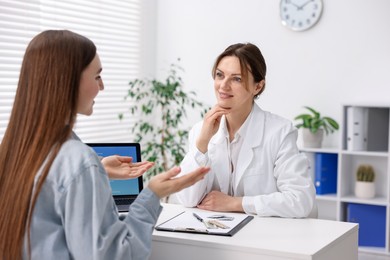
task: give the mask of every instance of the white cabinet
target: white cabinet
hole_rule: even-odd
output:
[[[389,219],[390,211],[390,179],[389,132],[390,121],[389,116],[390,106],[344,105],[342,108],[342,121],[340,125],[341,136],[340,147],[336,149],[308,149],[302,148],[301,151],[305,153],[311,162],[311,173],[314,182],[315,180],[315,153],[329,153],[336,154],[338,158],[337,163],[337,192],[332,194],[317,195],[317,201],[319,212],[319,218],[332,220],[343,221],[351,220],[351,209],[357,205],[366,210],[362,213],[369,217],[372,214],[379,214],[380,219],[383,220],[383,229],[374,237],[359,237],[359,243],[369,239],[378,239],[379,236],[384,243],[382,246],[359,246],[359,250],[363,251],[390,255],[390,223]],[[351,132],[348,133],[348,127],[351,131],[351,123],[348,117],[351,113],[348,112],[350,107],[355,108],[363,108],[369,116],[366,119],[365,133],[366,143],[364,150],[354,151],[348,143],[350,138]],[[376,196],[372,199],[363,199],[357,198],[354,194],[357,167],[362,164],[368,164],[372,165],[375,171],[375,180]],[[367,224],[367,221],[361,225],[359,236],[364,236],[367,229],[373,228],[377,225],[377,221]],[[378,208],[380,213],[373,213]]]

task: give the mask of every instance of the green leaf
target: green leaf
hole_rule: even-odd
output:
[[[339,129],[339,126],[337,122],[333,119],[329,117],[325,116],[326,117],[321,117],[321,116],[320,112],[319,112],[313,108],[308,106],[304,106],[311,114],[304,113],[302,114],[297,115],[294,119],[294,120],[299,121],[295,126],[298,128],[305,128],[309,129],[312,133],[317,133],[318,129],[322,129],[324,130],[326,134],[333,133],[334,131]]]
[[[304,107],[309,110],[313,114],[315,118],[319,118],[320,116],[319,112],[318,112],[314,109],[310,107],[306,106]]]
[[[329,117],[324,117],[324,120],[328,123],[329,123],[332,128],[336,130],[340,129],[339,128],[339,124],[333,119]]]

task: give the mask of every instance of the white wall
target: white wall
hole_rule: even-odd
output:
[[[156,26],[157,22],[157,11],[156,0],[142,0],[141,5],[142,15],[143,19],[140,25],[140,31],[142,39],[141,41],[142,43],[140,57],[141,55],[141,66],[140,73],[139,77],[153,77],[155,73],[156,69],[156,45],[157,30]]]
[[[323,0],[324,8],[321,19],[316,26],[306,32],[294,32],[282,26],[279,17],[279,0],[163,0],[157,2],[157,36],[156,65],[157,75],[161,75],[167,67],[179,57],[186,72],[183,76],[185,83],[189,89],[196,90],[200,99],[211,105],[215,102],[212,87],[211,69],[216,56],[231,44],[239,42],[251,42],[259,46],[266,60],[268,68],[266,90],[258,101],[262,108],[283,116],[292,120],[299,113],[303,112],[302,106],[307,105],[312,106],[324,114],[341,121],[341,105],[345,103],[355,103],[359,102],[390,105],[390,86],[389,82],[390,70],[390,0]],[[339,133],[325,138],[324,146],[338,146]]]

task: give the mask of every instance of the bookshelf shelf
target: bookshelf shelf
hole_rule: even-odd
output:
[[[316,172],[316,165],[318,154],[333,154],[337,155],[337,186],[336,193],[322,194],[317,194],[316,198],[319,212],[319,218],[340,221],[346,221],[357,222],[360,224],[359,231],[359,250],[363,252],[370,252],[390,256],[390,155],[389,151],[390,143],[390,107],[370,105],[364,105],[354,104],[354,105],[342,105],[342,121],[340,125],[341,137],[340,144],[340,148],[302,148],[300,151],[306,154],[310,162],[310,173],[316,185],[318,185],[319,178]],[[374,168],[375,174],[375,197],[371,199],[364,199],[356,197],[354,193],[356,177],[356,170],[360,164],[369,164]],[[360,111],[364,110],[366,115],[360,128],[365,138],[364,144],[355,144],[360,141],[351,137],[351,128],[355,127],[348,116],[353,117],[350,111],[355,109]],[[377,224],[378,229],[377,233],[371,233]],[[370,243],[375,240],[378,245],[372,246]],[[372,217],[375,221],[370,221]]]
[[[359,251],[368,253],[381,254],[388,254],[388,252],[386,252],[385,248],[381,247],[383,248],[373,247],[369,247],[361,246],[360,248],[359,246]]]
[[[389,155],[389,153],[385,152],[375,152],[357,151],[348,151],[344,150],[340,152],[341,154],[350,155],[370,156],[375,157],[382,157],[387,158]]]
[[[325,195],[317,195],[316,198],[318,200],[331,201],[335,201],[336,203],[337,199],[337,194],[327,194]]]
[[[341,202],[347,202],[354,203],[365,204],[374,205],[387,206],[387,199],[383,197],[377,197],[370,199],[360,199],[353,195],[349,195],[351,196],[344,196],[341,198],[340,199]]]

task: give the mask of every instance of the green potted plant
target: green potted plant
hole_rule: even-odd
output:
[[[375,185],[374,181],[375,179],[375,174],[374,170],[372,166],[367,164],[363,164],[358,166],[358,168],[356,172],[355,195],[356,197],[361,198],[367,199],[372,198],[375,196]]]
[[[134,79],[129,82],[128,94],[124,97],[133,101],[129,109],[131,115],[135,116],[139,119],[131,128],[136,137],[134,141],[141,143],[141,154],[143,160],[155,162],[155,167],[147,172],[144,176],[144,181],[147,181],[151,177],[176,165],[180,164],[187,150],[185,150],[188,137],[188,129],[182,125],[182,121],[190,110],[197,112],[201,118],[208,109],[204,104],[196,99],[196,93],[185,89],[182,79],[179,75],[178,71],[184,71],[181,67],[176,64],[171,64],[167,77],[162,81],[155,79]],[[125,115],[121,113],[118,118],[122,119]]]
[[[300,114],[293,119],[301,121],[295,125],[298,129],[302,128],[304,146],[310,148],[319,148],[321,147],[324,134],[329,134],[339,129],[339,125],[333,118],[326,116],[321,116],[320,112],[319,112],[311,107],[305,106],[309,113]]]

